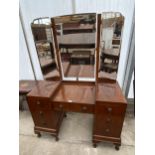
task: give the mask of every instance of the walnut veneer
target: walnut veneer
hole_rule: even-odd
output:
[[[31,112],[34,123],[35,124],[34,131],[40,138],[41,134],[40,132],[47,132],[56,137],[56,140],[58,140],[58,135],[60,126],[64,116],[64,111],[54,111],[53,108],[53,104],[51,104],[51,99],[54,93],[60,84],[60,82],[54,82],[40,81],[32,90],[27,96],[28,105]]]
[[[34,130],[36,134],[41,135],[40,132],[47,132],[56,137],[56,140],[58,140],[58,135],[61,123],[66,112],[70,111],[74,112],[89,113],[94,115],[93,133],[93,137],[92,141],[95,148],[99,142],[106,141],[111,142],[115,144],[115,148],[118,149],[121,144],[121,133],[127,104],[125,99],[117,82],[113,82],[109,83],[105,82],[92,83],[86,82],[69,82],[61,81],[63,82],[55,81],[39,81],[38,83],[27,96],[28,103],[35,125]]]
[[[121,133],[124,119],[127,105],[126,99],[124,97],[118,83],[117,82],[115,83],[98,83],[96,87],[96,95],[95,114],[94,120],[93,135],[93,144],[95,148],[98,142],[107,141],[111,142],[115,144],[115,147],[118,151],[120,144],[121,146]]]

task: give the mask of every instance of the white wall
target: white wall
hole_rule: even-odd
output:
[[[133,72],[131,81],[128,95],[128,98],[134,98],[134,94],[132,93],[134,93],[133,88],[133,84],[134,76],[134,72]]]
[[[24,37],[21,25],[21,21],[19,24],[19,43],[20,41],[19,46],[19,80],[24,80],[25,78],[25,80],[29,79],[33,80],[34,79],[34,75],[32,69],[32,68],[29,57],[27,50],[27,47],[26,46]]]
[[[81,13],[94,12],[101,13],[107,11],[114,11],[121,12],[125,17],[124,29],[122,41],[122,44],[119,67],[118,71],[118,75],[117,79],[121,87],[122,87],[123,83],[126,64],[127,57],[128,53],[128,48],[129,44],[131,27],[132,23],[132,19],[134,10],[134,0],[74,0],[75,4],[75,6],[73,10],[72,4],[72,0],[24,0],[20,0],[20,6],[22,13],[24,21],[24,23],[27,35],[31,53],[32,59],[34,66],[37,79],[42,79],[43,77],[41,72],[40,67],[35,48],[31,30],[30,25],[30,24],[33,20],[34,19],[38,17],[50,17],[69,14],[74,13]],[[71,12],[74,10],[76,12]]]

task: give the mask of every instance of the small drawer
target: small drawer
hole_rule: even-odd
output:
[[[68,107],[66,102],[65,104],[63,103],[54,102],[53,104],[54,110],[59,110],[60,111],[67,110],[67,106]]]
[[[30,98],[32,99],[28,99],[28,103],[30,110],[50,110],[51,108],[51,106],[49,100],[36,98]]]
[[[104,131],[104,135],[110,135],[111,133],[111,129],[109,127],[105,127]]]
[[[103,114],[108,116],[121,115],[124,113],[125,113],[126,106],[119,104],[107,104],[103,103],[105,104],[97,104],[96,107],[96,112],[97,114],[100,113],[103,115]]]
[[[106,117],[105,120],[106,125],[107,124],[111,124],[112,122],[112,118],[110,117]]]
[[[70,103],[69,106],[69,110],[75,112],[89,113],[93,113],[94,111],[94,106],[90,104],[91,105],[86,104],[88,105],[84,104],[85,105],[81,104],[76,104],[72,103],[74,104]]]
[[[46,120],[47,122],[46,114],[47,112],[46,111],[36,110],[32,112],[32,116],[35,124],[36,126],[40,126],[45,127],[47,125]]]

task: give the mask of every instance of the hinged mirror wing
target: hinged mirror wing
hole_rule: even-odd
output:
[[[101,81],[101,79],[105,79],[116,80],[117,76],[119,61],[120,54],[121,50],[122,34],[124,21],[124,17],[120,14],[122,13],[112,12],[104,12],[106,13],[102,13],[101,20],[102,24],[101,25],[101,32],[100,47],[99,60],[98,77]]]
[[[35,44],[37,52],[37,54],[39,59],[40,65],[44,79],[47,80],[57,80],[61,78],[58,67],[56,54],[54,49],[53,38],[51,26],[51,23],[50,18],[46,17],[43,18],[38,18],[32,21],[34,22],[31,23],[31,27]]]

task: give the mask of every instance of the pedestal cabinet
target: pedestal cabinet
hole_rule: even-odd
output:
[[[115,83],[98,83],[96,89],[96,102],[95,109],[94,124],[93,139],[93,143],[94,147],[96,147],[98,142],[106,141],[111,142],[115,144],[115,147],[118,151],[120,144],[121,146],[121,133],[127,105],[126,101],[117,82]]]
[[[32,117],[35,125],[34,127],[34,131],[38,136],[39,137],[41,136],[41,132],[46,132],[56,137],[56,140],[58,140],[58,135],[60,126],[64,116],[64,112],[62,111],[54,111],[53,109],[53,105],[51,101],[52,97],[54,94],[54,93],[59,86],[60,82],[49,82],[41,81],[43,82],[39,82],[37,86],[33,88],[33,90],[27,95],[27,99],[30,111],[31,111]]]

